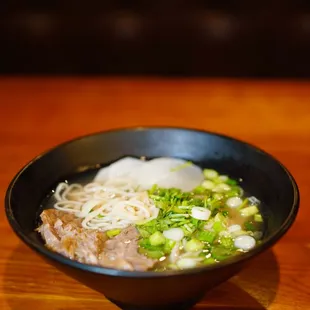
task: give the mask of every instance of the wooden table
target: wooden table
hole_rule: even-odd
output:
[[[20,168],[36,155],[57,144],[77,136],[112,128],[140,125],[170,125],[200,128],[225,133],[250,142],[268,151],[282,161],[296,178],[301,194],[301,208],[296,222],[287,235],[272,249],[257,259],[245,270],[230,281],[213,290],[195,309],[243,309],[262,310],[310,309],[310,105],[310,82],[276,82],[209,80],[109,79],[41,78],[0,78],[0,139],[1,145],[0,160],[1,164],[0,175],[1,198],[2,202],[9,181]],[[37,308],[46,310],[53,309],[117,309],[102,296],[61,273],[46,263],[18,240],[11,230],[2,210],[0,220],[1,249],[0,254],[0,309],[24,310]]]

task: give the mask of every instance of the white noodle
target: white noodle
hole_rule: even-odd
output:
[[[60,183],[57,187],[55,191],[55,192],[54,196],[57,201],[61,201],[62,199],[62,192],[69,187],[68,184],[64,183]]]
[[[127,227],[132,224],[150,221],[158,216],[159,210],[148,196],[147,192],[137,191],[137,186],[133,181],[127,178],[116,178],[108,181],[104,183],[96,182],[89,183],[84,186],[77,184],[60,183],[56,188],[54,196],[57,201],[54,206],[55,208],[69,213],[73,213],[78,217],[82,218],[82,227],[89,229],[99,229],[103,231],[114,229],[122,229]]]

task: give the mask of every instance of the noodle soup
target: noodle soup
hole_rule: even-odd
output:
[[[203,169],[183,160],[171,158],[158,158],[148,161],[131,158],[124,158],[100,170],[95,174],[74,182],[60,182],[48,202],[48,208],[41,213],[41,224],[38,230],[48,248],[79,262],[122,270],[151,271],[180,270],[218,263],[233,256],[249,251],[259,244],[262,237],[264,225],[260,210],[260,202],[257,198],[246,195],[237,181],[212,169]]]

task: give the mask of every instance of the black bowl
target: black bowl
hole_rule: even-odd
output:
[[[61,145],[36,158],[20,171],[12,181],[6,193],[5,206],[9,222],[15,232],[30,248],[42,255],[53,265],[92,288],[103,293],[107,298],[123,309],[187,309],[200,300],[206,291],[225,281],[242,269],[247,262],[276,243],[292,225],[297,214],[299,203],[299,195],[297,186],[292,176],[279,162],[266,153],[246,143],[221,135],[201,131],[177,128],[130,128],[110,131],[83,137]],[[106,164],[128,155],[133,156],[160,157],[164,156],[177,157],[190,160],[204,167],[211,167],[234,178],[242,178],[244,190],[260,199],[263,204],[263,215],[267,224],[264,242],[252,251],[216,265],[179,272],[173,271],[161,273],[149,272],[135,272],[121,271],[82,264],[68,259],[47,249],[36,232],[38,210],[43,199],[57,183],[70,175]]]

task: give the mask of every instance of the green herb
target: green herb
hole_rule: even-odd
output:
[[[243,226],[244,226],[244,229],[248,231],[256,231],[257,229],[254,223],[250,221],[246,221],[248,222],[245,222]]]
[[[231,179],[221,178],[212,171],[208,170],[206,174],[209,178],[208,182],[217,182],[217,178],[230,189],[221,193],[214,193],[212,190],[199,186],[191,192],[183,192],[179,189],[173,188],[165,189],[154,185],[148,192],[150,197],[159,209],[159,213],[156,219],[136,225],[142,238],[139,242],[139,252],[149,257],[158,259],[163,256],[170,254],[176,242],[165,238],[162,232],[171,228],[181,228],[184,233],[184,238],[187,242],[184,249],[189,252],[200,251],[199,255],[204,258],[204,264],[210,264],[222,260],[236,253],[232,237],[220,236],[220,233],[226,230],[228,223],[228,219],[231,211],[226,205],[227,198],[235,196],[242,197],[242,190],[237,184],[237,182]],[[244,224],[243,230],[233,235],[244,234],[251,234],[256,231],[260,219],[255,206],[248,207],[248,199],[246,198],[238,208],[240,213],[244,214],[249,211],[257,222],[253,222],[249,221]],[[211,218],[207,221],[195,219],[191,215],[191,211],[194,206],[205,208],[211,210]],[[211,230],[205,230],[206,225],[212,226]],[[213,176],[215,178],[210,181]]]
[[[232,186],[237,185],[237,181],[229,178],[226,182],[227,184]]]
[[[221,212],[224,217],[228,217],[229,215],[229,211],[225,210],[221,211]]]

